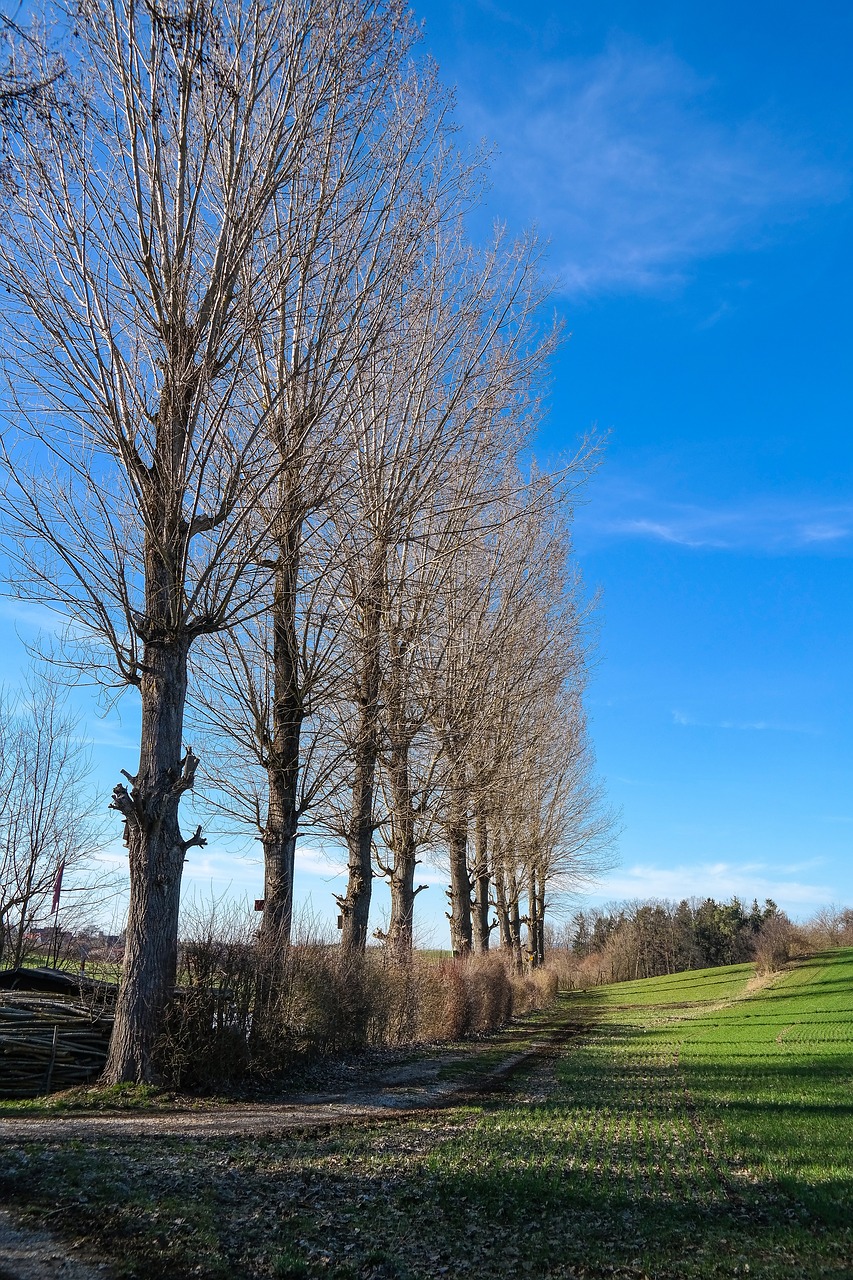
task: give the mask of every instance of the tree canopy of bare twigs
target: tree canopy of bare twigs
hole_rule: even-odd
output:
[[[79,732],[79,718],[68,710],[66,696],[48,679],[34,674],[24,695],[0,691],[0,958],[18,966],[27,953],[29,934],[36,925],[47,926],[57,883],[64,883],[66,895],[85,893],[88,901],[105,893],[107,875],[95,865],[94,856],[106,843],[105,825],[98,798],[89,784],[89,757]]]
[[[13,139],[34,124],[43,127],[59,126],[67,117],[71,107],[66,59],[58,49],[51,47],[42,29],[37,26],[24,27],[7,14],[0,14],[0,145],[5,153],[6,147],[14,147]]]
[[[199,698],[202,722],[221,740],[241,739],[251,769],[241,771],[242,792],[234,787],[231,761],[217,775],[218,790],[233,808],[249,810],[263,842],[265,866],[263,935],[284,944],[290,936],[295,845],[299,820],[326,790],[326,780],[336,752],[328,750],[327,725],[330,687],[340,664],[338,633],[341,621],[338,585],[346,572],[345,549],[334,519],[352,444],[353,381],[389,345],[389,316],[402,273],[436,212],[434,165],[447,105],[430,65],[417,70],[408,59],[416,30],[406,19],[386,29],[387,42],[375,76],[340,83],[302,168],[282,190],[276,202],[274,234],[265,246],[278,292],[273,301],[274,324],[256,333],[257,358],[269,445],[278,470],[267,559],[272,575],[267,612],[213,646],[225,679],[208,680]]]

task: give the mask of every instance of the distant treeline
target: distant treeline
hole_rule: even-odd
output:
[[[793,946],[830,945],[848,939],[853,944],[853,910],[828,908],[806,927],[796,928],[771,898],[761,907],[756,899],[749,908],[737,897],[722,903],[710,897],[673,902],[658,900],[638,901],[578,912],[552,938],[552,957],[559,953],[562,967],[577,984],[628,980],[757,960],[763,968],[773,968],[786,961]]]

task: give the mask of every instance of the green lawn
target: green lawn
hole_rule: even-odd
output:
[[[0,1157],[7,1174],[0,1188],[30,1206],[34,1217],[107,1249],[125,1276],[332,1277],[336,1280],[435,1280],[439,1277],[561,1277],[691,1280],[728,1276],[784,1280],[849,1280],[853,1273],[853,1134],[851,1099],[853,1056],[853,950],[821,956],[756,989],[749,966],[622,984],[561,998],[561,1016],[586,1029],[555,1058],[485,1102],[409,1120],[267,1139],[90,1141],[73,1145],[33,1144]]]

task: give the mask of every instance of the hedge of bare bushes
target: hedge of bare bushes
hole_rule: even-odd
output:
[[[615,927],[604,935],[600,944],[581,954],[566,934],[549,950],[549,965],[557,974],[561,986],[566,989],[584,989],[604,984],[722,964],[754,961],[758,973],[771,973],[781,969],[792,960],[835,947],[853,946],[853,909],[830,906],[821,909],[810,919],[802,923],[793,922],[778,908],[766,913],[756,929],[747,933],[742,950],[733,956],[722,956],[715,963],[700,955],[681,960],[664,946],[658,947],[658,958],[664,957],[651,974],[641,969],[641,943],[649,941],[640,937],[635,923],[621,911]],[[664,918],[677,910],[676,904],[656,903],[627,904],[636,912],[651,907]]]
[[[547,1007],[555,998],[559,979],[549,967],[518,974],[498,953],[459,961],[416,958],[405,966],[390,963],[378,947],[358,956],[321,941],[305,941],[267,952],[237,931],[205,928],[182,944],[179,987],[159,1050],[162,1077],[175,1087],[213,1088],[247,1079],[275,1079],[303,1059],[325,1055],[344,1055],[368,1049],[454,1040],[495,1030],[516,1015]]]

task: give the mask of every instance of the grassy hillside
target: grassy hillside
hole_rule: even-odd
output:
[[[331,1277],[337,1280],[433,1280],[437,1277],[649,1278],[675,1280],[744,1275],[771,1280],[849,1280],[853,1273],[853,950],[820,956],[762,986],[749,965],[624,984],[564,997],[552,1030],[579,1032],[531,1073],[479,1104],[387,1123],[264,1139],[90,1141],[75,1148],[30,1144],[24,1160],[9,1152],[4,1190],[35,1205],[35,1213],[115,1254],[125,1275]],[[529,1034],[542,1039],[542,1020]]]
[[[853,950],[813,958],[765,985],[746,965],[610,986],[584,997],[597,1014],[597,1025],[578,1052],[565,1058],[560,1074],[563,1085],[576,1101],[570,1113],[580,1136],[594,1131],[602,1154],[594,1163],[614,1211],[619,1201],[643,1218],[649,1271],[655,1274],[733,1274],[823,1276],[853,1276]],[[582,1157],[577,1163],[588,1181],[592,1160]]]
[[[737,1178],[774,1182],[819,1214],[853,1223],[853,949],[810,959],[766,985],[753,978],[750,965],[611,986],[597,1000],[605,1014],[598,1033],[608,1038],[619,1027],[629,1031],[628,1056],[636,1059],[639,1043],[648,1056],[663,1065],[670,1054],[677,1062],[693,1103],[713,1126],[720,1156],[731,1164]],[[620,1050],[614,1046],[614,1061],[620,1061]]]
[[[851,1225],[853,1216],[853,950],[807,962],[777,984],[746,1001],[702,1018],[685,1038],[682,1059],[689,1084],[701,1105],[718,1108],[730,1156],[754,1176],[771,1179],[818,1215]]]

